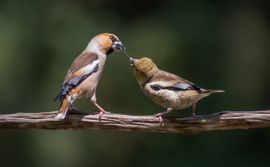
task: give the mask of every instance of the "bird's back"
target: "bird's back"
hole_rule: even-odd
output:
[[[165,108],[172,107],[170,108],[177,109],[181,109],[186,108],[190,106],[195,102],[213,93],[222,92],[219,90],[208,90],[197,86],[191,82],[176,75],[162,70],[159,70],[143,88],[146,95],[155,102],[161,106]]]

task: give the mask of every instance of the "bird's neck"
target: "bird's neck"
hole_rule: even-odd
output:
[[[135,70],[135,72],[136,78],[139,84],[142,88],[152,79],[153,75],[148,75],[144,73],[139,72]]]
[[[103,48],[102,45],[97,42],[93,40],[91,40],[88,44],[85,50],[85,51],[94,53],[101,57],[105,57],[104,56],[106,57],[106,52]]]

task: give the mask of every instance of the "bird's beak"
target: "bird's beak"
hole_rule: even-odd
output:
[[[122,43],[121,41],[115,41],[112,46],[113,49],[117,51],[124,51],[126,49]]]
[[[139,60],[131,57],[129,58],[130,60],[130,65],[133,66],[135,65],[136,61],[137,61]]]

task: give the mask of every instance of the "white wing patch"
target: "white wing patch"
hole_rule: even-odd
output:
[[[171,86],[172,84],[170,82],[164,81],[157,81],[155,82],[150,82],[149,85],[159,85],[163,87]]]
[[[99,62],[98,58],[97,60],[95,60],[91,63],[90,63],[86,66],[81,69],[81,72],[82,70],[84,74],[87,74],[93,71],[96,66]]]
[[[161,89],[158,91],[153,90],[151,87],[153,85],[161,85],[163,87],[170,86],[171,84],[171,83],[164,81],[159,81],[155,82],[152,82],[145,85],[145,89],[149,91],[152,94],[154,94],[163,98],[166,99],[173,101],[176,101],[181,97],[182,91],[174,91],[167,89]]]

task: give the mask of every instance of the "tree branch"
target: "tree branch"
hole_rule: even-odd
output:
[[[236,112],[230,111],[217,113],[205,116],[199,116],[195,118],[189,117],[164,117],[164,125],[160,125],[158,118],[153,116],[138,116],[132,115],[110,114],[106,114],[101,117],[97,115],[87,115],[79,111],[73,110],[65,119],[60,121],[53,119],[56,114],[56,111],[51,112],[31,113],[20,113],[0,115],[0,129],[52,129],[50,130],[67,129],[75,130],[82,129],[109,129],[125,131],[140,131],[151,132],[174,133],[194,134],[202,132],[222,130],[244,129],[257,128],[270,127],[270,110],[260,111],[246,111]]]

